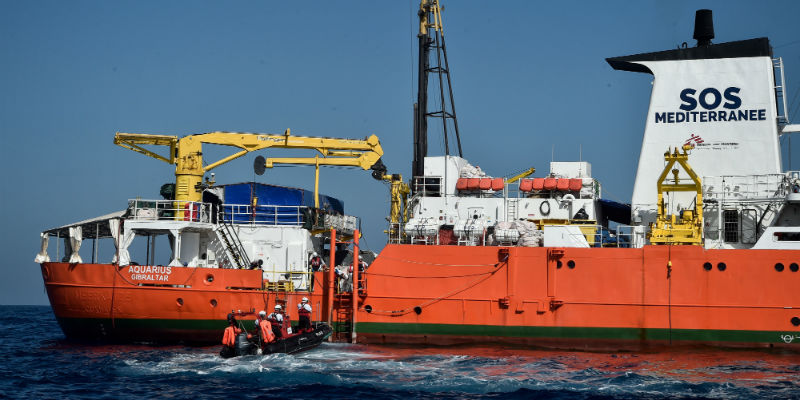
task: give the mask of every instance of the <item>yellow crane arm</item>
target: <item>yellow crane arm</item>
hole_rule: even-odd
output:
[[[171,164],[175,164],[175,151],[178,141],[177,136],[161,135],[150,135],[121,133],[116,133],[114,143],[120,146],[160,160]],[[167,158],[140,146],[141,145],[151,145],[168,146],[170,150]]]
[[[294,159],[296,164],[333,165],[357,166],[366,169],[378,164],[383,153],[377,136],[372,135],[363,140],[320,137],[292,136],[288,128],[283,135],[236,132],[214,132],[187,136],[180,139],[176,136],[127,133],[116,133],[114,143],[120,146],[175,165],[176,184],[175,201],[201,201],[200,185],[204,174],[214,168],[253,151],[270,148],[310,149],[318,152],[319,156],[312,158],[302,158]],[[234,147],[242,150],[204,166],[202,147],[203,143]],[[147,145],[168,146],[170,151],[166,157],[141,146]],[[274,159],[283,161],[293,159]]]
[[[528,169],[508,179],[507,179],[506,183],[511,183],[515,182],[520,179],[524,178],[534,173],[536,169],[532,167]]]

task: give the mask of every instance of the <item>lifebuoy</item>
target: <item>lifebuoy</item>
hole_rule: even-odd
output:
[[[544,202],[540,203],[539,210],[541,214],[545,216],[549,215],[550,211],[550,206],[548,201],[542,201]]]

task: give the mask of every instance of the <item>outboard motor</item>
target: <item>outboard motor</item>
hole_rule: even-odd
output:
[[[248,340],[246,332],[241,332],[236,338],[235,346],[236,350],[236,356],[250,355],[255,354],[256,350],[255,345]]]

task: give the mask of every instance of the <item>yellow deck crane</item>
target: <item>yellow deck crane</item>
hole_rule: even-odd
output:
[[[689,165],[688,160],[689,156],[688,151],[694,147],[690,145],[685,145],[681,148],[682,154],[676,147],[671,154],[669,150],[663,155],[666,164],[657,182],[658,197],[657,202],[657,218],[655,223],[651,223],[649,237],[651,244],[694,245],[703,245],[703,201],[701,180]],[[685,209],[679,210],[678,215],[670,214],[664,198],[664,193],[691,192],[695,193],[694,209]],[[692,183],[681,183],[679,177],[679,170],[673,167],[677,162],[690,177]],[[671,183],[664,183],[670,173],[672,173]]]
[[[383,151],[377,136],[372,135],[364,139],[350,139],[319,137],[294,136],[288,128],[283,134],[270,134],[231,132],[215,132],[192,135],[181,138],[176,136],[127,133],[118,132],[115,136],[114,143],[120,146],[176,166],[175,202],[201,201],[204,185],[202,181],[205,174],[214,168],[254,151],[270,148],[297,149],[309,149],[319,152],[315,157],[299,158],[276,158],[264,159],[263,167],[267,168],[277,164],[296,164],[315,165],[315,207],[318,207],[319,165],[340,166],[351,166],[373,171],[372,175],[375,179],[392,181],[397,175],[386,175],[386,168],[381,160]],[[202,144],[210,144],[234,147],[241,150],[235,153],[204,166]],[[405,204],[405,200],[400,198],[395,199],[393,193],[392,204],[392,218],[400,219],[404,211],[395,211],[395,204]],[[169,152],[166,157],[142,146],[162,146],[169,147]],[[258,173],[261,158],[255,164]],[[402,190],[398,190],[398,196],[402,194]]]

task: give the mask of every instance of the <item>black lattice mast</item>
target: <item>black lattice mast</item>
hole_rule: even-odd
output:
[[[423,161],[427,154],[428,147],[427,138],[428,118],[437,118],[441,120],[445,154],[450,155],[449,135],[454,134],[456,139],[458,156],[463,157],[452,88],[442,24],[441,9],[438,0],[421,0],[420,9],[418,13],[420,21],[419,41],[418,78],[418,98],[414,108],[414,158],[412,168],[413,176],[423,176]],[[428,110],[429,74],[436,74],[435,78],[438,83],[439,101],[434,110]],[[453,129],[448,129],[448,120],[452,120]],[[434,58],[431,54],[432,50],[436,53]],[[445,94],[445,84],[447,91],[447,98]]]

